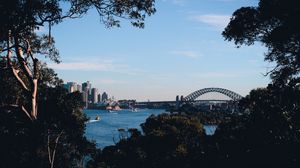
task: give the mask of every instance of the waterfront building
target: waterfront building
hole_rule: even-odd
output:
[[[103,92],[102,97],[102,101],[104,101],[108,100],[108,94],[105,92]]]
[[[88,106],[88,92],[85,90],[83,90],[82,93],[83,102],[84,102],[86,109]]]
[[[98,103],[98,89],[96,88],[92,88],[91,91],[91,102],[95,104]]]
[[[82,84],[82,91],[87,93],[87,101],[88,103],[92,101],[91,90],[91,86],[92,86],[90,82],[88,81],[83,83]]]
[[[87,82],[82,83],[82,91],[88,91],[89,96],[91,93],[91,84],[88,80]]]
[[[71,93],[77,91],[77,83],[75,82],[66,82],[68,83],[64,84],[64,88],[66,88],[70,94]]]
[[[102,98],[101,99],[101,94],[99,92],[98,97],[98,103],[101,102]]]
[[[82,92],[82,85],[77,84],[77,90],[78,92]]]

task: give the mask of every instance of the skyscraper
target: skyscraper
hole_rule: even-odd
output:
[[[77,91],[77,83],[75,82],[67,82],[67,84],[64,84],[64,88],[66,88],[70,94],[71,93]]]
[[[77,84],[77,91],[82,92],[82,85]]]
[[[103,92],[102,97],[102,101],[104,101],[108,100],[108,94],[105,92]]]
[[[82,91],[88,91],[88,94],[91,94],[91,84],[88,80],[87,82],[82,83]]]
[[[98,102],[101,102],[102,98],[101,100],[101,94],[99,92],[98,97]]]
[[[91,91],[91,99],[92,103],[95,103],[93,104],[98,103],[98,89],[96,88],[92,88]]]
[[[87,82],[82,83],[82,92],[85,92],[86,94],[86,98],[85,96],[83,101],[89,103],[91,100],[91,84],[88,80]]]
[[[85,105],[85,108],[89,107],[88,106],[88,93],[85,91],[83,91],[82,94],[83,101]]]

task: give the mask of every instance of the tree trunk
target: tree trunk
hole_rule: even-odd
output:
[[[25,93],[26,95],[31,96],[31,97],[27,99],[31,102],[25,107],[24,105],[20,104],[19,105],[20,109],[28,116],[30,120],[36,120],[37,118],[38,113],[37,108],[37,96],[38,89],[39,67],[39,63],[38,59],[33,57],[29,43],[25,49],[26,49],[27,58],[31,58],[32,62],[32,68],[29,67],[29,63],[25,57],[23,53],[24,47],[21,47],[20,44],[19,40],[18,35],[11,35],[11,31],[8,32],[7,45],[7,62],[8,66],[12,71],[13,75],[16,79]],[[12,55],[11,46],[11,36],[13,36],[15,53],[17,58],[17,61],[20,66],[20,70],[15,68],[11,61],[12,58],[11,53]],[[21,70],[23,72],[28,82],[27,82],[19,76],[19,71]],[[30,107],[30,110],[26,109],[26,107]]]
[[[54,164],[55,158],[56,153],[59,140],[61,137],[64,131],[62,130],[57,136],[54,141],[54,146],[52,145],[53,147],[51,151],[51,140],[50,135],[51,137],[51,133],[48,129],[48,139],[47,137],[48,141],[47,146],[48,152],[49,166],[50,168],[54,168]]]
[[[31,104],[32,108],[31,112],[31,116],[33,119],[37,119],[37,91],[38,79],[33,79],[32,83],[33,81],[32,95]]]

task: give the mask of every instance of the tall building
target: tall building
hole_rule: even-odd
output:
[[[89,94],[91,94],[91,84],[88,80],[87,82],[82,83],[82,91],[88,91]]]
[[[68,83],[64,84],[64,88],[66,88],[70,94],[71,93],[77,91],[77,83],[75,82],[66,82]]]
[[[85,92],[87,97],[82,101],[89,103],[91,100],[91,84],[88,80],[87,82],[82,83],[82,92]]]
[[[88,106],[88,92],[84,91],[83,90],[82,95],[83,101],[85,105],[85,108],[89,107]]]
[[[98,103],[98,89],[96,88],[92,88],[91,91],[91,99],[92,103],[95,103],[93,104]]]
[[[82,92],[82,85],[77,84],[77,90],[78,92]]]
[[[108,100],[108,94],[105,92],[103,92],[102,97],[102,101],[104,101]]]
[[[102,98],[101,100],[101,94],[99,92],[98,97],[98,102],[101,102]]]

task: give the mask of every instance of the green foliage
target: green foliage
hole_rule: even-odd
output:
[[[10,104],[17,104],[24,101],[24,97],[20,96],[22,92],[20,87],[18,85],[14,86],[11,86],[12,83],[16,83],[16,80],[13,78],[11,78],[12,73],[11,72],[7,66],[7,64],[5,61],[1,60],[0,61],[0,74],[1,78],[0,91],[0,106],[4,106]]]
[[[298,87],[293,86],[279,87],[275,85],[270,84],[267,88],[263,89],[259,89],[251,91],[249,95],[240,103],[245,108],[249,108],[251,116],[249,124],[253,125],[253,126],[260,131],[265,131],[262,135],[268,138],[262,138],[279,144],[293,141],[297,142],[300,136],[299,132],[300,132],[299,114],[300,108],[300,91]]]
[[[273,70],[269,72],[273,81],[267,88],[257,89],[250,92],[240,103],[243,109],[249,112],[249,114],[235,119],[231,122],[220,126],[215,135],[216,140],[220,146],[223,146],[222,152],[224,156],[227,156],[227,161],[231,160],[231,165],[238,160],[247,164],[253,167],[259,166],[276,167],[299,167],[299,147],[300,129],[299,125],[300,99],[299,75],[300,69],[300,25],[298,24],[300,20],[300,15],[299,2],[295,0],[260,0],[258,7],[243,7],[234,12],[233,17],[223,33],[226,40],[234,41],[237,46],[244,44],[251,45],[257,41],[262,43],[269,49],[265,56],[265,60],[275,62],[276,66]]]
[[[159,138],[161,137],[173,139],[173,142],[176,142],[176,140],[180,143],[184,143],[184,145],[188,145],[188,142],[195,142],[199,140],[200,140],[201,135],[203,135],[203,128],[202,126],[197,119],[193,118],[190,118],[178,115],[171,115],[163,114],[156,117],[154,116],[150,116],[142,126],[143,133],[147,136],[155,137]],[[192,137],[195,135],[200,135],[198,136]],[[191,145],[196,143],[192,143],[189,145]]]
[[[220,150],[219,157],[223,160],[224,164],[231,167],[234,166],[238,167],[245,163],[250,167],[264,166],[281,167],[298,167],[300,163],[299,143],[300,133],[299,121],[300,101],[300,91],[298,87],[293,86],[279,87],[275,85],[270,85],[266,88],[252,90],[248,96],[241,100],[240,104],[244,110],[250,111],[249,113],[238,117],[233,118],[230,122],[220,125],[214,136],[214,141],[217,143]]]
[[[57,76],[52,69],[44,67],[41,71],[39,86],[40,93],[38,97],[40,114],[39,119],[33,122],[27,119],[26,116],[18,106],[8,106],[9,103],[14,104],[27,100],[23,98],[25,93],[18,86],[15,79],[9,76],[10,71],[6,71],[3,61],[0,70],[1,75],[0,86],[4,88],[1,89],[1,97],[10,99],[0,99],[0,130],[1,142],[0,146],[1,150],[0,155],[1,158],[0,167],[49,167],[49,156],[48,145],[53,152],[56,144],[55,140],[59,135],[60,137],[57,143],[54,167],[81,167],[85,157],[95,150],[95,145],[87,140],[84,136],[86,117],[82,111],[82,98],[79,92],[69,94],[65,89],[59,85],[63,82]]]
[[[162,114],[158,116],[150,116],[143,125],[142,123],[143,135],[136,130],[131,130],[131,137],[127,139],[124,139],[114,146],[110,146],[105,148],[92,158],[95,159],[90,162],[88,167],[142,167],[162,167],[166,168],[171,167],[192,167],[193,164],[201,159],[202,145],[204,134],[203,127],[196,119],[185,116]]]
[[[154,0],[119,0],[115,1],[97,0],[90,1],[80,0],[37,0],[33,1],[25,0],[2,0],[0,3],[0,21],[1,19],[0,32],[1,36],[0,41],[6,40],[7,31],[11,30],[13,34],[17,33],[22,36],[31,35],[33,29],[37,29],[41,26],[45,26],[46,22],[52,25],[57,24],[63,21],[63,19],[70,18],[76,18],[86,14],[89,9],[95,8],[99,14],[101,20],[107,27],[115,26],[119,26],[119,18],[129,19],[134,26],[140,27],[144,27],[144,20],[146,16],[155,13]]]
[[[275,62],[277,66],[270,72],[273,79],[278,82],[285,83],[294,77],[299,77],[300,65],[300,13],[299,2],[296,0],[259,0],[259,6],[255,7],[243,7],[234,12],[230,22],[223,33],[225,40],[234,41],[236,45],[252,45],[256,41],[261,42],[269,49],[265,56],[265,60]]]
[[[180,113],[193,113],[198,112],[198,109],[196,108],[191,104],[185,103],[187,104],[184,104],[177,109],[176,111],[178,111]]]
[[[46,64],[43,64],[41,70],[41,72],[39,78],[40,78],[39,85],[40,90],[43,90],[44,88],[51,87],[62,86],[63,84],[63,80],[59,78],[53,69],[49,68],[48,68]]]
[[[54,167],[80,167],[85,156],[89,155],[89,152],[95,148],[94,144],[90,143],[84,136],[85,127],[85,123],[87,119],[85,115],[82,111],[82,99],[81,94],[77,92],[69,94],[64,88],[60,87],[50,88],[41,91],[42,99],[39,103],[40,105],[41,116],[39,118],[38,122],[41,123],[42,128],[40,137],[44,137],[44,141],[39,149],[39,154],[44,155],[48,154],[46,141],[49,135],[50,142],[54,143],[54,140],[51,140],[57,138],[61,134],[57,148],[55,161]]]

